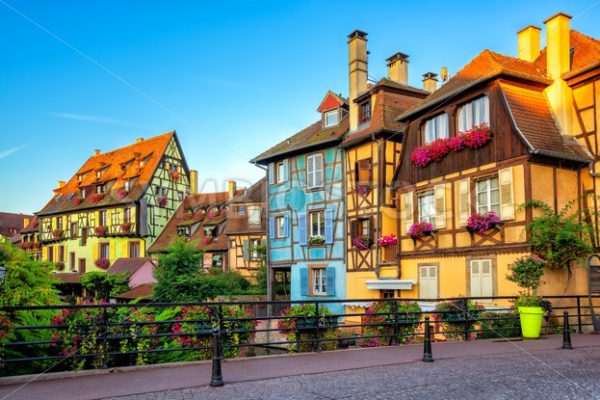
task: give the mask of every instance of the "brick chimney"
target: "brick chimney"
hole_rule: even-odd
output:
[[[356,130],[358,126],[358,106],[354,101],[360,94],[367,90],[368,61],[367,52],[367,33],[359,30],[356,30],[348,35],[349,73],[349,101],[350,105],[349,116],[350,131]]]
[[[531,62],[535,61],[538,57],[540,53],[540,36],[541,28],[533,25],[530,25],[517,33],[518,37],[518,57],[525,61]]]
[[[572,134],[573,128],[572,90],[562,78],[562,75],[570,70],[570,22],[571,16],[561,12],[544,21],[546,32],[546,59],[547,75],[554,82],[544,90],[553,111],[553,113],[561,129],[564,134]]]
[[[94,155],[97,156],[101,154],[101,151],[99,149],[95,149],[94,151]]]
[[[407,85],[408,83],[408,55],[398,52],[392,56],[387,59],[388,75],[389,79],[399,83]]]
[[[437,88],[437,84],[438,80],[437,78],[437,74],[432,72],[428,72],[424,74],[423,75],[423,89],[430,92],[434,92]]]

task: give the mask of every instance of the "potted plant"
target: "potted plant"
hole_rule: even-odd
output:
[[[408,233],[414,241],[415,240],[427,236],[431,235],[434,229],[432,224],[428,222],[419,222],[417,223],[413,223],[409,229]]]
[[[120,225],[120,227],[122,232],[125,233],[129,233],[131,230],[132,225],[131,222],[125,222]]]
[[[308,244],[312,246],[317,245],[323,245],[325,242],[325,237],[321,235],[316,235],[312,236],[309,236],[308,240]]]
[[[54,239],[61,239],[63,235],[64,231],[61,229],[57,229],[59,228],[52,230],[52,235]]]
[[[548,304],[541,298],[537,296],[537,290],[542,282],[541,280],[548,262],[535,255],[530,255],[518,259],[509,266],[508,280],[514,282],[520,287],[526,290],[518,298],[515,303],[519,313],[523,338],[528,339],[534,339],[539,338],[543,321],[544,308],[548,308]]]
[[[103,225],[102,225],[95,227],[95,234],[98,236],[105,236],[108,230],[108,227]]]
[[[501,221],[500,219],[494,211],[479,213],[473,213],[467,220],[466,227],[470,234],[476,233],[481,234],[497,226]]]
[[[367,250],[371,247],[372,243],[372,240],[367,236],[358,236],[352,240],[352,246],[360,250]]]

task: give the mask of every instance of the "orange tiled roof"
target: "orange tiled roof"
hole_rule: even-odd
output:
[[[54,190],[54,196],[37,215],[43,215],[54,214],[95,207],[135,201],[142,197],[169,143],[176,135],[174,131],[167,133],[138,142],[112,151],[91,156],[77,171],[63,187]],[[107,183],[107,193],[103,199],[95,203],[90,198],[95,185]],[[117,197],[118,193],[122,192],[126,181],[132,178],[136,178],[135,184],[131,187],[128,194],[122,199]],[[79,190],[87,187],[86,199],[77,204],[75,199],[79,199]],[[97,172],[102,172],[98,179]]]
[[[260,224],[256,225],[249,224],[248,215],[248,209],[242,216],[238,213],[230,212],[227,219],[227,225],[225,231],[225,235],[248,234],[246,233],[262,234],[266,233],[266,178],[263,178],[247,189],[244,194],[233,198],[229,201],[229,204],[252,204],[262,207]]]
[[[583,34],[575,30],[570,30],[570,46],[573,50],[572,61],[570,70],[567,74],[571,73],[586,67],[591,64],[598,63],[600,60],[600,41],[596,39]],[[540,52],[540,56],[536,59],[535,64],[545,75],[546,73],[546,50],[545,48]]]

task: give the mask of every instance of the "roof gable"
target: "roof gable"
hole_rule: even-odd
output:
[[[346,101],[341,96],[336,94],[329,90],[321,102],[317,110],[319,112],[323,112],[335,108],[339,107],[346,104]]]

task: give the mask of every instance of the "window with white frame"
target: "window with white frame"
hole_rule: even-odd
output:
[[[285,217],[283,216],[279,216],[275,218],[276,232],[276,237],[279,238],[284,238],[285,236]]]
[[[276,183],[281,183],[285,181],[285,164],[282,160],[282,162],[278,162],[276,165]]]
[[[253,260],[260,260],[261,243],[261,239],[251,239],[249,243],[250,249],[250,259]]]
[[[327,295],[327,285],[326,268],[311,268],[312,276],[312,281],[311,283],[312,295],[317,296],[323,296]]]
[[[481,124],[485,124],[489,126],[490,122],[489,104],[489,100],[487,96],[483,96],[459,107],[457,114],[457,130],[463,132]]]
[[[248,209],[248,223],[251,225],[259,225],[261,221],[261,210],[259,206],[249,206]]]
[[[419,297],[423,299],[438,299],[438,267],[435,265],[426,265],[424,266],[419,266]]]
[[[427,191],[429,192],[422,193],[418,195],[418,204],[419,222],[428,222],[435,226],[435,197],[433,191]]]
[[[109,243],[100,243],[99,246],[99,258],[102,259],[109,259],[110,257],[110,247]]]
[[[338,114],[338,110],[336,109],[324,113],[324,127],[329,127],[337,125],[339,121]]]
[[[448,138],[449,134],[448,121],[448,116],[445,112],[434,117],[429,119],[425,122],[424,129],[424,144],[428,144],[438,139],[443,138]]]
[[[325,213],[323,209],[318,211],[314,211],[309,213],[310,222],[309,220],[310,226],[310,236],[324,236],[325,232],[325,219],[324,215]]]
[[[311,155],[307,157],[307,187],[310,188],[319,187],[323,186],[323,156],[321,153],[317,153]]]
[[[493,297],[493,286],[492,263],[492,259],[482,259],[478,260],[470,260],[470,297]]]
[[[477,212],[482,213],[492,211],[499,215],[500,211],[500,204],[499,181],[498,177],[490,177],[492,178],[483,179],[476,182],[476,198]]]

